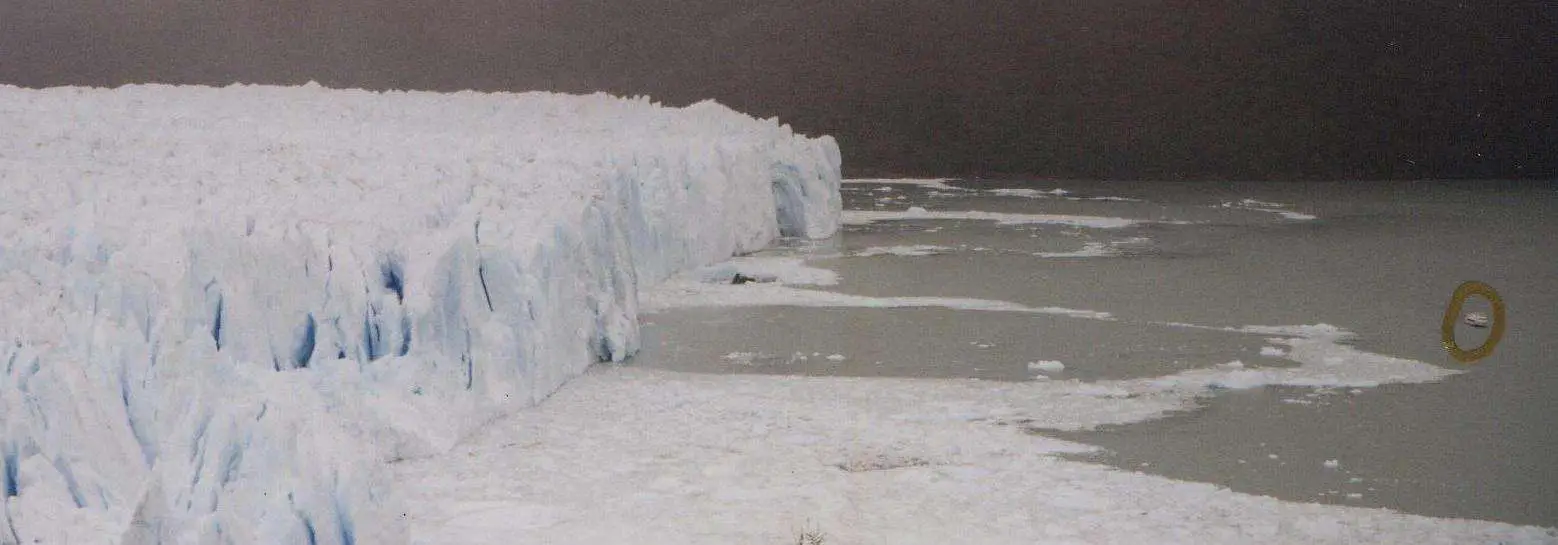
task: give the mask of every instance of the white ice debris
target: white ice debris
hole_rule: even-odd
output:
[[[871,257],[885,255],[904,256],[908,257],[938,255],[947,253],[957,250],[953,247],[930,245],[896,245],[898,246],[871,247],[860,250],[851,255],[858,257]]]
[[[773,360],[774,356],[768,354],[757,352],[730,352],[720,358],[733,365],[742,366],[752,366],[757,364],[761,361]]]
[[[1479,328],[1487,328],[1491,323],[1491,319],[1486,313],[1478,312],[1472,312],[1466,314],[1463,319],[1464,323],[1472,327]]]
[[[1097,311],[1059,307],[1032,307],[1006,301],[948,297],[873,297],[771,284],[761,284],[738,286],[700,282],[683,275],[641,292],[641,311],[656,312],[679,308],[755,306],[837,307],[880,308],[914,308],[935,307],[959,310],[1005,312],[1056,315],[1108,321],[1115,319],[1110,313]]]
[[[1123,202],[1148,202],[1143,199],[1131,198],[1131,196],[1072,196],[1066,199],[1072,199],[1072,201],[1100,201]]]
[[[1075,258],[1104,257],[1118,255],[1118,251],[1114,250],[1111,244],[1100,242],[1086,242],[1082,249],[1066,252],[1038,252],[1033,255],[1045,258]]]
[[[956,187],[947,184],[948,179],[910,179],[900,180],[853,179],[844,181],[845,184],[855,184],[884,183],[919,186],[929,189],[928,195],[934,197],[942,197],[966,195],[986,195],[1035,199],[1060,198],[1073,201],[1143,202],[1142,199],[1112,196],[1097,196],[1077,197],[1069,196],[1072,192],[1062,188],[1044,190],[1032,188],[984,188]],[[883,192],[892,190],[892,186],[881,186],[875,191]]]
[[[603,95],[378,93],[317,88],[128,86],[112,90],[73,88],[34,90],[0,87],[0,364],[0,543],[394,543],[406,541],[405,508],[386,494],[383,461],[442,452],[483,422],[543,399],[594,361],[623,359],[637,348],[638,287],[683,270],[761,248],[779,235],[823,238],[838,229],[840,152],[832,140],[803,138],[775,121],[759,121],[707,101],[681,109]]]
[[[1219,206],[1223,208],[1232,208],[1264,212],[1273,213],[1289,220],[1300,221],[1316,220],[1317,216],[1286,210],[1290,205],[1279,203],[1260,201],[1255,199],[1247,198],[1236,202],[1223,202]]]
[[[1198,393],[1210,389],[1246,389],[1270,386],[1371,387],[1386,383],[1412,383],[1433,382],[1460,372],[1412,360],[1363,351],[1344,344],[1355,334],[1331,325],[1217,327],[1165,321],[1158,325],[1277,337],[1266,341],[1287,346],[1287,359],[1301,363],[1297,367],[1245,368],[1243,364],[1186,370],[1172,375],[1120,381],[1120,386],[1138,391],[1174,391]],[[766,284],[743,286],[706,284],[679,277],[648,290],[642,296],[642,310],[652,312],[679,308],[752,306],[844,307],[873,308],[937,307],[958,310],[1052,315],[1117,322],[1113,315],[1103,312],[1055,307],[1033,307],[1007,301],[941,297],[874,297]]]
[[[1323,467],[1330,469],[1335,469],[1339,467],[1339,461],[1334,459],[1330,459],[1323,462]]]
[[[964,191],[964,189],[946,184],[952,179],[941,178],[927,179],[893,179],[871,178],[863,178],[859,179],[849,179],[843,180],[843,184],[856,185],[908,185],[931,189],[949,191]]]
[[[1278,211],[1271,211],[1286,219],[1297,221],[1308,221],[1318,219],[1318,217],[1313,215],[1297,212],[1276,210]]]
[[[1260,353],[1261,356],[1272,357],[1282,357],[1286,355],[1286,351],[1280,348],[1272,346],[1266,346],[1261,348]]]
[[[993,195],[1010,197],[1033,198],[1035,199],[1053,197],[1064,193],[1053,193],[1055,192],[1029,188],[996,188],[987,190],[986,192]],[[1063,190],[1054,190],[1057,191],[1065,191]]]
[[[690,272],[706,283],[733,284],[738,275],[758,283],[775,283],[789,285],[806,285],[823,286],[838,284],[838,274],[832,270],[808,266],[804,258],[775,256],[749,256],[736,258],[725,262],[700,268]]]
[[[1066,367],[1063,362],[1050,360],[1042,360],[1041,361],[1029,362],[1027,366],[1030,371],[1034,371],[1052,373],[1057,373],[1063,371]]]
[[[1268,336],[1267,342],[1287,346],[1287,359],[1300,363],[1297,367],[1245,368],[1242,362],[1189,370],[1165,376],[1118,381],[1115,387],[1128,392],[1178,392],[1193,396],[1215,389],[1247,389],[1269,386],[1372,387],[1387,383],[1430,383],[1460,372],[1411,360],[1362,351],[1345,344],[1354,334],[1331,325],[1214,327],[1175,322],[1159,322],[1155,325]],[[654,312],[678,308],[752,306],[841,307],[872,308],[938,307],[956,310],[1037,314],[1110,321],[1119,320],[1109,313],[1056,307],[1033,307],[1007,301],[941,297],[874,297],[773,285],[734,286],[702,283],[678,277],[646,291],[642,299],[643,311]]]
[[[830,361],[837,362],[843,361],[847,358],[841,354],[831,354],[825,358]]]
[[[852,225],[863,225],[881,221],[924,220],[960,220],[993,221],[1001,225],[1042,224],[1053,224],[1105,229],[1127,227],[1141,222],[1124,218],[1051,214],[1032,214],[979,211],[929,211],[920,207],[912,207],[904,211],[862,210],[848,210],[843,213],[844,223]]]

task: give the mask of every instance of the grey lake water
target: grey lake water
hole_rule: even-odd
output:
[[[1082,432],[1039,432],[1101,447],[1088,461],[1289,500],[1387,508],[1417,514],[1558,526],[1558,302],[1558,188],[1547,182],[1150,183],[1054,181],[954,181],[962,190],[907,185],[849,184],[844,189],[846,208],[856,210],[962,210],[1103,216],[1155,221],[1115,230],[963,220],[904,220],[850,226],[822,251],[781,247],[775,252],[808,255],[811,266],[835,270],[841,281],[824,289],[857,295],[962,297],[1108,312],[1119,321],[930,308],[834,308],[758,307],[679,309],[646,316],[645,347],[631,364],[689,372],[923,377],[934,379],[1032,380],[1028,362],[1053,359],[1066,363],[1052,378],[1087,380],[1157,376],[1237,360],[1282,366],[1280,358],[1262,355],[1259,336],[1164,326],[1171,322],[1216,326],[1330,324],[1358,333],[1350,343],[1361,349],[1467,371],[1436,383],[1360,389],[1272,388],[1218,392],[1194,410],[1151,421]],[[1469,365],[1453,361],[1441,346],[1440,324],[1453,290],[1466,280],[1480,280],[1496,288],[1508,307],[1507,330],[1491,356]],[[930,244],[945,248],[935,255],[854,255],[867,248]],[[1463,347],[1478,345],[1487,332],[1460,326],[1456,338]],[[995,188],[1069,191],[1063,195],[988,191]],[[1313,221],[1286,217],[1280,211],[1314,215]],[[732,362],[731,352],[765,355]],[[1063,256],[1088,247],[1103,255]],[[1476,299],[1465,310],[1486,310]]]

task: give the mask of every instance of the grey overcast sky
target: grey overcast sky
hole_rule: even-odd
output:
[[[850,175],[990,175],[1154,179],[1427,178],[1558,178],[1558,2],[1406,0],[999,0],[803,1],[689,0],[0,0],[0,82],[31,87],[137,83],[303,83],[382,89],[602,91],[649,95],[676,105],[711,97],[752,115],[777,116],[804,132],[833,134],[841,141]]]

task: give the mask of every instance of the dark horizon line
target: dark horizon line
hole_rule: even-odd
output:
[[[138,80],[180,84],[303,84],[371,90],[602,92],[680,106],[708,98],[757,118],[777,118],[802,134],[831,134],[845,151],[845,174],[1031,175],[1091,179],[1284,180],[1554,179],[1558,173],[1558,2],[1287,0],[1254,3],[1223,0],[1166,6],[1151,0],[993,0],[975,3],[915,0],[818,5],[797,0],[660,0],[645,2],[366,0],[117,3],[107,7],[83,0],[54,0],[43,5],[0,0],[0,80],[27,85],[80,84],[111,87]]]

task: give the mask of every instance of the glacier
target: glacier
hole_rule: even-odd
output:
[[[404,543],[406,510],[387,489],[387,463],[443,452],[491,419],[539,402],[595,362],[621,361],[638,349],[638,287],[768,245],[778,237],[828,238],[840,228],[840,151],[832,138],[802,136],[776,120],[757,120],[709,101],[673,109],[644,98],[548,94],[387,92],[237,85],[222,88],[148,85],[116,88],[0,89],[0,313],[0,544],[35,543]]]

